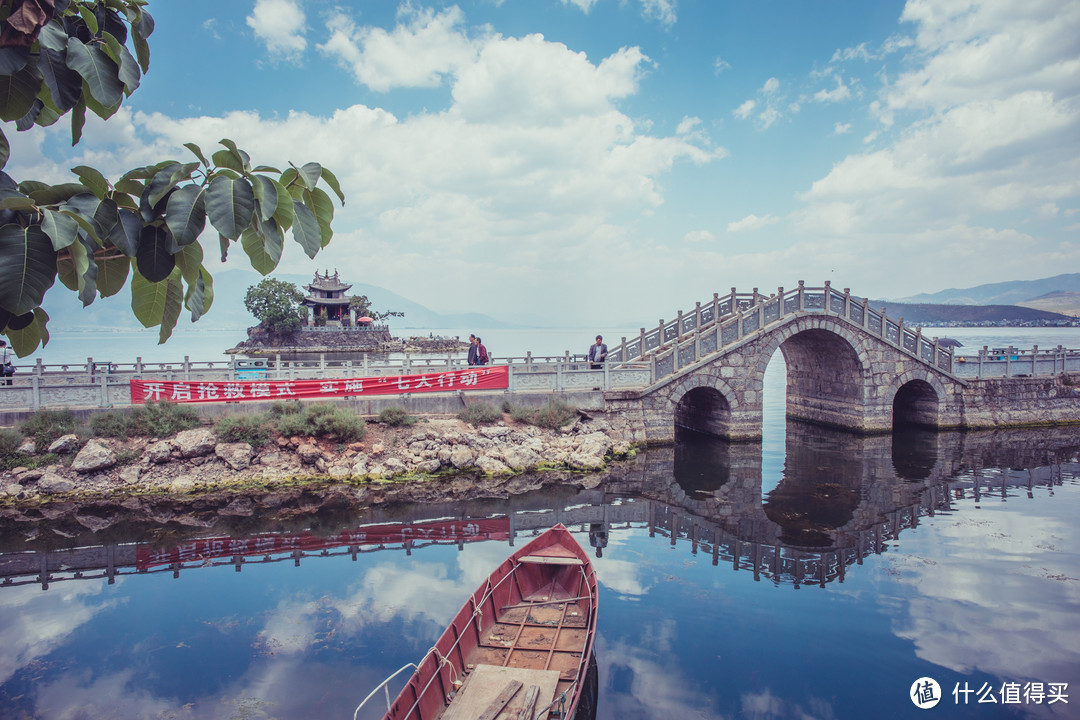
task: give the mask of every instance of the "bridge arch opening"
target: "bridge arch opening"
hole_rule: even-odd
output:
[[[921,380],[912,380],[899,388],[893,400],[893,427],[912,426],[935,427],[939,425],[939,399],[935,390],[928,382]]]
[[[787,417],[828,426],[851,428],[862,428],[863,398],[863,368],[857,353],[848,340],[836,333],[822,329],[809,329],[795,334],[780,344],[787,371]]]
[[[731,410],[729,402],[720,391],[710,387],[698,387],[690,390],[679,400],[674,412],[674,422],[677,433],[680,428],[719,437],[729,437],[731,422]]]

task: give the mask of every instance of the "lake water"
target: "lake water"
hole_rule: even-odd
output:
[[[911,432],[869,439],[783,421],[783,365],[773,362],[766,381],[766,422],[763,443],[731,444],[695,435],[613,467],[593,490],[559,486],[511,498],[371,508],[323,507],[311,495],[261,504],[252,515],[206,506],[175,515],[156,508],[161,525],[101,507],[70,514],[54,507],[36,524],[0,521],[0,664],[0,718],[351,718],[357,703],[385,676],[424,655],[463,600],[499,561],[545,525],[562,520],[593,553],[602,593],[597,648],[600,678],[597,718],[626,718],[1071,718],[1080,700],[1080,432],[1077,428],[971,433]],[[997,330],[948,331],[967,345],[1080,346],[1075,332]],[[939,683],[937,708],[921,711],[911,700],[912,685],[922,677]],[[43,583],[37,568],[45,555],[65,562]],[[454,534],[465,519],[490,539]]]

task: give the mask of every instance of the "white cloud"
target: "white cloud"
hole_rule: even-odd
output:
[[[326,24],[331,37],[317,48],[351,71],[357,81],[377,91],[383,92],[400,87],[435,87],[441,84],[444,78],[475,60],[476,49],[463,30],[464,13],[456,6],[437,13],[432,8],[416,8],[406,3],[399,11],[398,24],[391,32],[379,27],[358,27],[344,11],[335,12]]]
[[[852,129],[852,123],[843,123],[837,122],[834,126],[834,135],[841,135],[850,133]]]
[[[782,117],[782,113],[774,107],[769,106],[758,115],[758,127],[763,130],[769,128],[774,124]]]
[[[722,73],[727,70],[731,69],[731,65],[725,60],[723,58],[717,57],[714,62],[714,72],[718,75]]]
[[[779,222],[779,218],[772,215],[767,215],[760,217],[754,214],[750,214],[742,219],[728,224],[727,229],[728,232],[740,232],[758,230],[768,226],[773,225]]]
[[[852,95],[850,88],[844,82],[842,78],[836,76],[836,87],[831,90],[823,90],[819,91],[813,95],[813,99],[817,102],[839,102],[845,100],[850,99]]]
[[[761,89],[761,93],[768,95],[774,94],[779,90],[780,84],[779,80],[774,77],[770,77],[764,84]]]
[[[676,4],[675,0],[641,0],[643,11],[643,16],[650,19],[656,19],[662,24],[669,27],[675,24],[677,20]]]
[[[716,241],[716,236],[712,233],[706,230],[689,231],[684,237],[684,241],[691,243],[697,243],[706,242],[710,243]]]
[[[65,168],[87,163],[114,177],[134,166],[189,154],[180,144],[194,141],[210,154],[221,137],[230,137],[262,164],[319,161],[335,172],[348,199],[335,213],[335,240],[311,262],[289,241],[284,259],[296,273],[332,266],[351,276],[373,278],[382,286],[408,288],[412,299],[432,307],[445,307],[453,278],[480,274],[491,296],[524,298],[530,292],[567,298],[563,310],[571,309],[582,282],[601,281],[613,272],[646,273],[656,266],[653,243],[631,240],[632,224],[665,204],[664,177],[679,163],[709,164],[727,153],[711,142],[697,117],[685,117],[671,135],[654,134],[616,105],[638,92],[640,74],[650,61],[636,48],[625,48],[596,61],[537,35],[514,38],[490,35],[470,41],[450,11],[441,15],[412,16],[397,29],[380,37],[382,59],[407,52],[419,35],[440,28],[430,39],[456,49],[455,60],[438,67],[419,61],[409,72],[374,60],[372,44],[357,43],[362,77],[382,88],[420,82],[431,75],[450,84],[447,107],[400,117],[381,108],[356,103],[324,117],[295,111],[277,117],[237,111],[221,116],[172,117],[122,109],[106,124],[88,116],[85,138],[62,166],[52,162],[32,145],[48,135],[63,143],[64,127],[44,128],[13,155],[26,177],[67,182]],[[555,271],[566,262],[579,269],[573,274]],[[612,311],[601,302],[589,310],[598,314]]]
[[[301,56],[308,45],[304,36],[306,31],[306,17],[299,0],[256,0],[252,14],[246,20],[247,25],[253,29],[257,38],[265,44],[269,53],[273,56],[283,56],[287,58],[295,58]]]
[[[1063,0],[1030,3],[1016,2],[943,4],[911,0],[902,15],[916,29],[911,43],[896,35],[888,44],[891,50],[906,49],[904,71],[892,77],[880,74],[881,89],[869,109],[881,126],[864,138],[870,150],[843,158],[799,197],[808,205],[793,216],[795,230],[809,237],[828,236],[849,270],[865,266],[868,282],[888,280],[874,265],[898,265],[917,252],[925,268],[941,268],[923,279],[930,287],[956,285],[951,269],[963,265],[968,276],[984,282],[1056,274],[1061,268],[1080,266],[1080,245],[1052,227],[1036,233],[1014,229],[1015,215],[1040,221],[1052,219],[1056,209],[1080,198],[1080,88],[1074,80],[1080,75],[1080,5]],[[985,258],[999,258],[1005,253],[1017,259],[1006,268]]]
[[[756,101],[751,99],[746,101],[732,112],[733,114],[740,119],[745,119],[750,116],[757,105]]]
[[[561,0],[563,5],[573,5],[577,7],[587,14],[591,9],[599,0]]]

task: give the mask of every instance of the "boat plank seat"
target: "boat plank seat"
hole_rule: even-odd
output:
[[[541,670],[480,664],[470,672],[464,685],[441,716],[439,720],[517,720],[527,700],[531,699],[537,708],[547,707],[554,698],[560,674],[557,670]],[[511,697],[503,699],[502,695],[513,688]],[[537,688],[534,698],[530,698],[532,686]],[[549,717],[546,712],[541,718]]]
[[[571,557],[555,555],[530,555],[519,558],[519,562],[524,563],[556,565],[583,565],[583,561],[575,557]]]

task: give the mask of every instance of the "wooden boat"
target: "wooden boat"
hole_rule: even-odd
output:
[[[513,553],[472,594],[425,657],[386,714],[384,720],[538,720],[553,718],[583,720],[590,698],[583,692],[588,675],[593,681],[591,703],[595,702],[595,664],[593,653],[598,607],[597,581],[588,556],[566,528],[559,523]]]

